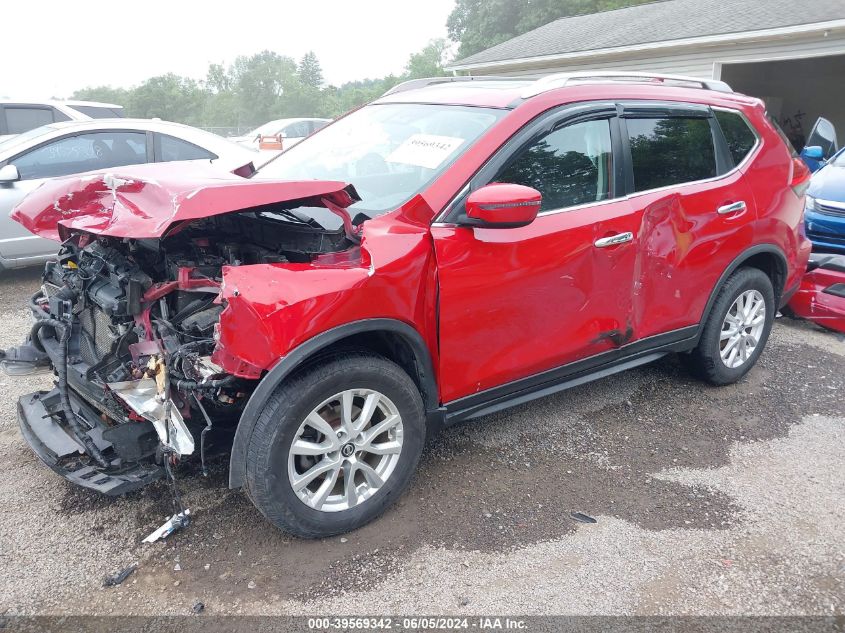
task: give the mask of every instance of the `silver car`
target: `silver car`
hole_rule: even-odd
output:
[[[58,249],[56,242],[35,236],[9,217],[11,210],[29,193],[46,179],[140,163],[179,161],[208,161],[229,172],[256,160],[258,153],[213,134],[184,125],[154,120],[101,119],[86,121],[69,121],[42,126],[0,142],[0,268],[15,268],[40,264],[50,259]]]
[[[331,119],[315,118],[289,118],[271,121],[243,136],[233,137],[228,139],[244,146],[256,149],[260,149],[260,140],[262,136],[281,136],[283,149],[287,149],[295,145],[309,135],[321,129],[331,122]]]

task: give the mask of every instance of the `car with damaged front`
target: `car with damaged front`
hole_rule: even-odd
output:
[[[716,385],[742,379],[763,352],[776,312],[798,288],[811,248],[803,232],[804,194],[810,175],[767,118],[762,101],[734,93],[723,82],[615,72],[557,75],[539,79],[443,78],[409,82],[319,131],[246,178],[192,165],[145,165],[44,183],[22,202],[12,214],[27,230],[62,241],[60,255],[45,270],[42,289],[30,301],[35,323],[27,344],[6,351],[4,365],[15,371],[48,364],[57,377],[55,389],[21,397],[18,407],[21,433],[38,456],[57,473],[82,486],[109,494],[122,494],[162,477],[178,477],[182,460],[203,460],[209,445],[222,444],[229,449],[229,485],[245,491],[270,522],[302,537],[322,537],[354,529],[377,517],[407,488],[426,441],[440,429],[676,353],[695,374]]]

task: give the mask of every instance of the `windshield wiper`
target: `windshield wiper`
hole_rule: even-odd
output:
[[[281,216],[295,223],[314,228],[318,228],[325,229],[322,225],[313,218],[303,218],[295,214],[293,211],[284,209],[269,211],[259,212],[255,215],[262,217],[268,217],[272,220],[272,216]]]

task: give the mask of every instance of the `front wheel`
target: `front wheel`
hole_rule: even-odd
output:
[[[305,538],[325,537],[353,530],[378,517],[406,488],[419,460],[425,437],[425,419],[422,401],[416,385],[400,367],[381,357],[356,353],[349,353],[308,369],[279,387],[260,414],[252,433],[247,456],[247,485],[249,496],[265,517],[282,529]]]
[[[773,286],[768,276],[757,268],[741,268],[729,278],[719,292],[704,326],[698,346],[687,355],[682,355],[685,364],[696,375],[715,385],[725,385],[738,381],[753,367],[763,350],[770,334],[775,314],[775,304]]]

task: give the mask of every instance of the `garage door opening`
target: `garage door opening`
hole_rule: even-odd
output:
[[[845,131],[845,84],[842,80],[845,75],[845,54],[810,58],[744,63],[724,63],[717,65],[716,76],[725,81],[736,91],[764,99],[769,112],[779,123],[798,151],[802,149],[815,121],[822,116],[833,123],[841,140]]]

